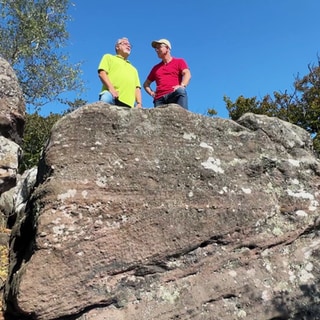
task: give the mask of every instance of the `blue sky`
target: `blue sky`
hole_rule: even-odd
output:
[[[142,85],[153,65],[160,61],[151,45],[152,40],[167,38],[172,44],[172,55],[186,60],[190,68],[192,77],[188,90],[190,111],[205,115],[209,108],[216,108],[219,117],[229,118],[223,99],[224,94],[233,101],[239,96],[262,98],[265,94],[271,94],[275,91],[291,91],[295,76],[308,74],[308,64],[317,64],[317,56],[320,52],[319,34],[320,30],[320,0],[183,0],[159,1],[137,0],[109,1],[103,0],[75,1],[69,12],[73,20],[68,24],[69,42],[67,49],[72,63],[82,61],[83,79],[88,90],[81,97],[91,103],[97,101],[101,85],[97,75],[97,67],[103,54],[114,53],[114,43],[118,38],[128,37],[133,46],[129,60],[138,70]],[[54,103],[43,107],[42,113],[58,113],[63,110]],[[142,90],[143,107],[153,108],[152,99]]]

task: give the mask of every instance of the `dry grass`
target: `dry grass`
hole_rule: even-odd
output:
[[[8,272],[8,261],[9,263],[8,255],[9,251],[8,249],[8,245],[0,245],[0,278],[3,282],[6,280]]]
[[[8,273],[9,259],[9,243],[1,243],[0,246],[0,286],[1,284],[0,293],[0,320],[4,319],[2,313],[3,309],[2,302],[3,286],[7,278]],[[0,234],[9,236],[11,231],[11,230],[6,228],[2,226],[0,226]]]

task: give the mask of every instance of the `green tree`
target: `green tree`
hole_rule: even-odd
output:
[[[55,114],[51,113],[49,116],[45,117],[40,116],[37,112],[32,114],[26,114],[26,122],[25,129],[22,146],[23,153],[22,158],[19,165],[19,172],[21,173],[30,168],[37,165],[43,148],[46,142],[49,137],[52,126],[63,116],[59,114]]]
[[[309,132],[313,140],[314,148],[317,153],[320,154],[320,61],[318,56],[318,65],[308,65],[309,73],[301,78],[297,76],[293,84],[294,88],[294,92],[290,94],[287,92],[274,92],[272,97],[268,94],[259,101],[257,97],[247,98],[241,96],[237,98],[235,102],[231,101],[229,97],[224,96],[224,101],[230,117],[233,120],[237,120],[245,113],[249,112],[266,115],[279,118],[283,120],[297,125]]]
[[[217,116],[217,111],[213,108],[209,108],[207,111],[207,115],[211,117],[215,116],[216,114]]]
[[[58,97],[65,92],[76,91],[80,93],[84,91],[84,84],[80,78],[81,72],[80,68],[81,62],[73,65],[69,64],[69,56],[62,50],[66,46],[69,35],[66,29],[66,23],[71,20],[67,12],[71,4],[69,0],[0,0],[0,55],[10,63],[16,73],[26,100],[27,105],[33,105],[37,111],[45,104],[52,101],[58,101]]]
[[[224,102],[226,103],[226,107],[229,113],[229,117],[233,120],[237,120],[238,119],[244,114],[249,112],[256,113],[257,113],[259,103],[258,102],[256,97],[250,98],[246,98],[242,95],[237,98],[235,102],[232,102],[230,98],[226,96],[223,97]]]
[[[67,106],[68,104],[68,109],[62,114],[65,114],[70,113],[82,106],[88,103],[86,102],[88,101],[81,99],[75,99],[73,102],[69,101],[66,102]]]
[[[318,135],[320,128],[320,68],[320,61],[318,57],[318,66],[308,65],[309,73],[301,78],[297,78],[294,84],[297,91],[301,93],[301,98],[299,101],[299,112],[300,118],[298,124],[309,132],[314,135]]]

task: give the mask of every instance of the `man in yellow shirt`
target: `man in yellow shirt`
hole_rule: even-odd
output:
[[[131,52],[131,45],[128,38],[122,38],[117,40],[115,47],[116,55],[108,54],[103,55],[98,67],[98,74],[102,84],[102,89],[99,95],[99,100],[110,104],[133,108],[134,106],[142,108],[141,86],[137,69],[127,60]]]

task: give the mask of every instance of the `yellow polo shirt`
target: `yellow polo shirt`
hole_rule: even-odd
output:
[[[102,58],[98,67],[98,70],[103,70],[107,73],[110,80],[114,87],[119,93],[119,100],[124,103],[134,108],[135,100],[135,92],[137,87],[141,88],[141,86],[137,70],[129,61],[124,59],[122,56],[118,55],[105,54]],[[103,84],[101,93],[109,89]]]

